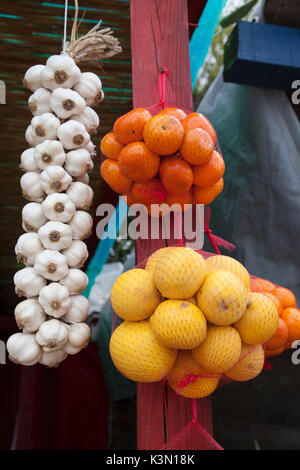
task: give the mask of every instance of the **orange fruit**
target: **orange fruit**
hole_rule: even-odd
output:
[[[250,278],[250,291],[253,292],[263,292],[263,290],[261,286],[256,282],[256,279]]]
[[[100,169],[100,173],[105,182],[116,192],[120,194],[125,194],[129,192],[132,186],[132,182],[121,170],[117,161],[111,159],[107,159],[102,162]]]
[[[278,311],[278,315],[281,316],[281,315],[283,308],[281,303],[272,293],[268,292],[263,292],[264,294],[265,295],[269,297],[276,305]]]
[[[144,108],[136,108],[125,114],[117,119],[114,124],[113,129],[116,139],[123,144],[128,144],[132,142],[139,141],[143,140],[143,133],[144,127],[147,121],[151,119],[151,115],[149,111]]]
[[[210,186],[214,184],[223,176],[225,169],[225,164],[222,155],[216,151],[214,151],[211,157],[207,162],[202,165],[197,165],[193,167],[193,174],[194,176],[193,183],[198,186],[205,187]]]
[[[268,341],[264,343],[264,347],[269,350],[275,350],[280,348],[284,346],[287,341],[288,335],[288,328],[285,322],[285,321],[280,318],[279,317],[278,325],[277,329],[275,333]]]
[[[182,109],[178,108],[166,108],[162,110],[159,114],[166,114],[171,115],[175,117],[180,121],[182,122],[187,116],[187,115]]]
[[[134,142],[125,146],[121,152],[118,160],[120,168],[123,172],[125,174],[131,179],[138,182],[144,182],[149,180],[153,178],[156,174],[158,172],[160,160],[159,156],[148,149],[144,142]]]
[[[111,133],[106,134],[101,141],[100,146],[101,151],[104,156],[111,159],[118,160],[118,157],[121,151],[124,147],[124,145],[117,141],[117,140],[113,132],[109,132]]]
[[[282,305],[283,309],[287,308],[288,307],[296,307],[296,299],[294,295],[289,289],[279,286],[272,290],[272,295],[276,297],[280,302]]]
[[[210,204],[222,191],[224,186],[224,182],[222,177],[218,182],[211,186],[205,187],[194,187],[193,194],[195,203],[198,204],[206,204],[204,205]]]
[[[195,128],[188,131],[184,136],[183,142],[180,148],[180,152],[183,158],[188,162],[195,165],[200,165],[205,163],[211,158],[214,148],[214,143],[210,135],[204,130],[199,128]]]
[[[193,198],[192,193],[193,192],[189,191],[187,192],[176,195],[172,194],[168,194],[167,193],[165,202],[170,206],[171,206],[175,204],[181,205],[180,206],[183,211],[189,208],[190,207],[183,207],[186,205],[191,205],[193,202]]]
[[[289,308],[291,307],[284,309],[282,313],[282,319],[286,323],[288,330],[288,336],[287,340],[292,341],[300,339],[300,310],[297,308]]]
[[[283,352],[285,348],[284,347],[283,345],[282,347],[281,347],[277,349],[269,350],[265,350],[265,358],[278,356],[279,355]]]
[[[184,132],[181,122],[174,116],[167,114],[158,114],[150,119],[145,125],[143,135],[145,142],[149,149],[160,155],[167,155],[175,153],[180,147],[182,143]]]
[[[199,113],[194,112],[192,113],[191,113],[184,119],[182,123],[184,128],[185,133],[190,130],[196,128],[200,128],[204,130],[210,135],[213,140],[214,145],[217,139],[217,138],[215,130],[210,122],[204,115]]]
[[[284,346],[284,350],[291,349],[294,342],[294,341],[298,341],[296,340],[292,341],[287,341]]]
[[[159,178],[154,178],[144,183],[137,183],[139,182],[134,183],[132,189],[132,193],[133,197],[141,203],[146,205],[162,203],[165,199],[166,195],[166,192]]]
[[[277,286],[271,282],[265,279],[264,279],[257,277],[255,280],[256,283],[261,287],[264,292],[270,292]]]
[[[166,158],[161,162],[159,170],[160,177],[164,186],[168,193],[173,194],[180,194],[189,191],[193,183],[193,172],[189,164],[179,157],[175,156],[171,156]]]

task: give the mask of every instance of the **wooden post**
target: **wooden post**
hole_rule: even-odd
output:
[[[187,0],[131,0],[131,36],[132,58],[133,100],[134,107],[150,107],[159,102],[158,78],[161,68],[168,68],[166,83],[166,102],[171,106],[182,108],[188,112],[193,110],[189,55],[189,34]],[[138,384],[138,449],[159,449],[164,447],[167,440],[173,437],[181,428],[185,426],[190,418],[189,401],[172,393],[167,394],[164,383]],[[136,240],[136,258],[138,263],[166,244],[164,239],[150,240]],[[208,399],[198,400],[198,420],[208,432],[212,433],[210,399]],[[166,405],[171,413],[177,414],[169,429],[169,435],[164,434],[170,420],[170,415],[166,417]]]

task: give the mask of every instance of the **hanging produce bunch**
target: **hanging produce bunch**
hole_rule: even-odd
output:
[[[101,152],[106,158],[101,165],[100,171],[103,178],[114,191],[127,197],[128,206],[137,203],[145,204],[150,212],[152,204],[165,203],[170,206],[176,203],[184,210],[184,204],[210,204],[223,190],[223,177],[225,166],[221,153],[216,148],[217,138],[215,130],[209,121],[204,115],[197,113],[186,114],[183,110],[176,108],[166,108],[153,117],[147,109],[137,108],[118,118],[114,124],[113,131],[104,136],[101,142]]]
[[[272,294],[266,293],[266,288],[259,287],[261,280],[253,281],[244,266],[233,258],[221,255],[208,256],[206,260],[200,253],[185,247],[166,247],[158,250],[149,257],[144,269],[137,267],[122,274],[114,283],[111,294],[112,307],[120,319],[124,320],[113,332],[110,343],[110,354],[115,365],[121,373],[133,381],[142,382],[153,382],[166,379],[170,387],[180,395],[190,398],[202,398],[212,393],[218,385],[222,376],[235,381],[247,381],[259,375],[263,368],[265,359],[265,350],[282,350],[290,346],[290,341],[300,338],[300,312],[296,307],[295,298],[289,290],[273,285]]]
[[[93,191],[89,184],[89,173],[93,168],[94,147],[91,138],[99,126],[99,118],[93,108],[104,99],[101,80],[96,74],[88,72],[82,73],[76,62],[84,62],[110,56],[120,51],[117,40],[112,36],[109,28],[99,30],[100,22],[86,35],[76,40],[77,7],[70,45],[66,52],[49,57],[45,65],[36,65],[29,68],[24,76],[24,84],[32,93],[27,102],[33,117],[26,131],[25,136],[29,148],[22,153],[20,166],[24,172],[20,182],[24,198],[29,201],[22,209],[22,227],[26,233],[19,237],[15,249],[18,262],[26,266],[15,274],[14,281],[16,294],[23,299],[15,308],[15,320],[21,332],[12,335],[7,342],[9,357],[12,361],[25,365],[32,365],[38,362],[47,366],[56,366],[70,354],[75,354],[87,345],[90,335],[89,326],[85,323],[89,307],[89,301],[81,294],[88,284],[88,276],[81,270],[88,256],[88,250],[84,241],[91,233],[93,221],[88,211],[93,201]]]

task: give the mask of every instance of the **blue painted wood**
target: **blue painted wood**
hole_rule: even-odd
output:
[[[292,82],[300,77],[300,63],[299,59],[300,43],[300,30],[274,25],[259,23],[252,23],[243,21],[239,21],[228,40],[225,46],[224,53],[224,81],[229,82],[268,88],[287,90],[291,90],[291,86]]]

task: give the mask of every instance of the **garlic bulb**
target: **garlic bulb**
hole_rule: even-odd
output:
[[[71,295],[75,295],[80,293],[84,291],[88,284],[88,277],[84,272],[79,269],[71,268],[68,272],[67,276],[62,279],[61,278],[60,284],[68,288],[70,296]]]
[[[35,140],[33,134],[32,125],[29,125],[26,130],[25,133],[25,138],[28,144],[32,147],[34,147],[35,144],[36,146]]]
[[[92,203],[94,193],[91,187],[83,183],[79,182],[73,182],[69,187],[66,192],[67,196],[68,195],[75,205],[77,209],[84,210],[88,210]]]
[[[17,333],[10,336],[6,344],[9,355],[10,360],[18,364],[28,365],[28,366],[36,364],[40,359],[42,355],[42,351],[40,347],[37,343],[34,334]]]
[[[91,156],[95,156],[96,154],[96,147],[91,140],[86,144],[87,145],[80,147],[86,149],[89,153]]]
[[[21,155],[21,162],[20,167],[23,171],[27,172],[32,171],[40,171],[35,160],[34,155],[35,149],[33,148],[28,148],[28,149],[24,151]]]
[[[38,235],[40,240],[45,248],[51,250],[55,250],[59,251],[67,248],[71,246],[72,240],[72,231],[69,225],[63,223],[59,221],[49,221],[38,230]]]
[[[64,151],[62,143],[57,140],[46,140],[41,143],[35,147],[34,152],[34,156],[37,165],[40,170],[46,169],[49,165],[62,166],[66,159],[66,155]]]
[[[45,196],[45,193],[41,184],[40,174],[36,172],[27,172],[22,176],[20,180],[20,184],[22,189],[22,193],[24,198],[30,201],[38,202],[42,202]]]
[[[34,116],[36,116],[45,113],[51,112],[50,101],[51,96],[51,92],[47,90],[44,88],[39,88],[29,97],[28,101],[28,105],[31,112]]]
[[[40,175],[40,183],[42,187],[46,194],[51,194],[53,193],[65,191],[69,186],[72,182],[72,178],[61,166],[55,165],[49,165]]]
[[[72,268],[81,268],[84,264],[86,260],[88,257],[88,252],[86,244],[80,240],[73,240],[72,244],[66,249],[62,251],[62,253],[66,258],[68,266]]]
[[[43,351],[48,352],[54,351],[60,349],[68,340],[68,327],[64,323],[59,320],[55,319],[50,319],[43,323],[36,334],[36,340],[38,344],[42,347]]]
[[[69,330],[68,343],[74,347],[83,349],[82,348],[86,347],[89,341],[90,335],[90,330],[89,326],[85,323],[74,323],[70,325]]]
[[[67,276],[68,272],[68,267],[66,261],[66,259],[60,252],[52,250],[44,250],[43,252],[39,253],[36,257],[34,265],[34,270],[38,275],[42,276],[46,279],[53,281],[58,281]],[[33,269],[33,268],[24,268],[27,269]],[[38,295],[39,290],[38,292],[34,295]]]
[[[59,139],[62,143],[65,149],[69,150],[81,147],[85,145],[90,141],[90,137],[84,125],[74,120],[69,120],[58,127],[57,134]]]
[[[52,93],[50,105],[52,110],[59,118],[63,119],[67,119],[74,114],[79,114],[83,113],[86,106],[85,100],[75,91],[73,90],[62,88],[56,88]]]
[[[90,214],[84,211],[76,211],[76,212],[69,224],[70,228],[72,229],[73,237],[74,240],[83,240],[89,237],[91,233],[93,224],[93,220]]]
[[[63,348],[64,352],[69,355],[74,355],[80,352],[82,348],[78,347],[75,347],[68,342],[63,346]]]
[[[49,352],[47,352],[43,351],[42,354],[41,358],[39,361],[39,363],[48,367],[57,367],[68,355],[69,354],[62,349],[61,349],[53,351]]]
[[[89,175],[86,173],[85,172],[82,176],[74,177],[74,180],[80,182],[81,182],[88,185],[89,183]]]
[[[22,212],[22,226],[25,232],[35,232],[43,225],[48,221],[44,214],[43,209],[41,204],[34,202],[30,202],[23,207]]]
[[[24,296],[28,298],[35,297],[39,294],[40,289],[46,285],[46,279],[42,276],[37,273],[33,267],[26,267],[16,272],[14,276],[15,292],[20,297]],[[38,255],[36,256],[41,256],[41,253]]]
[[[57,131],[60,125],[60,121],[54,114],[47,112],[43,113],[43,114],[33,117],[31,121],[31,124],[27,130],[25,136],[29,144],[32,146],[31,142],[33,142],[33,145],[36,145],[48,139],[53,140],[57,139]]]
[[[79,81],[81,74],[80,70],[73,59],[65,53],[60,55],[54,55],[48,58],[46,65],[41,74],[41,82],[44,87],[48,89],[53,90],[60,87],[65,88],[71,88]]]
[[[37,300],[32,298],[33,299],[27,299],[19,303],[16,307],[14,312],[17,325],[18,325],[19,329],[23,329],[23,333],[29,333],[36,332],[44,321],[46,320],[46,315],[43,309]]]
[[[46,65],[39,64],[37,65],[31,66],[26,72],[23,80],[23,84],[24,86],[32,91],[36,91],[37,89],[41,87],[41,73],[44,69]]]
[[[65,314],[70,308],[71,302],[68,289],[60,284],[53,282],[46,286],[41,289],[40,291],[38,300],[45,312],[49,315],[53,317],[59,318]]]
[[[89,306],[89,302],[87,298],[82,295],[74,295],[70,297],[70,307],[66,314],[62,317],[62,320],[68,322],[82,322],[86,320],[88,314]]]
[[[104,98],[104,94],[102,90],[102,85],[101,81],[97,75],[93,73],[89,72],[83,72],[79,80],[74,87],[74,90],[82,96],[85,100],[88,106],[95,106],[101,102]]]
[[[58,221],[67,223],[71,220],[76,211],[76,207],[69,197],[69,196],[64,193],[52,193],[46,197],[42,204],[42,208],[45,215],[48,219],[54,221]]]
[[[75,120],[83,124],[88,132],[92,135],[93,135],[97,133],[97,129],[99,125],[99,117],[97,113],[90,107],[86,106],[84,110],[80,113],[72,115],[71,119]]]
[[[69,151],[67,155],[65,166],[66,171],[72,176],[75,177],[81,176],[87,172],[91,172],[94,166],[89,153],[86,149],[80,148],[80,149]]]
[[[33,266],[36,256],[44,249],[36,232],[26,233],[21,235],[18,239],[17,243],[15,247],[15,251],[17,258],[18,263],[26,264],[24,265],[29,266]]]

